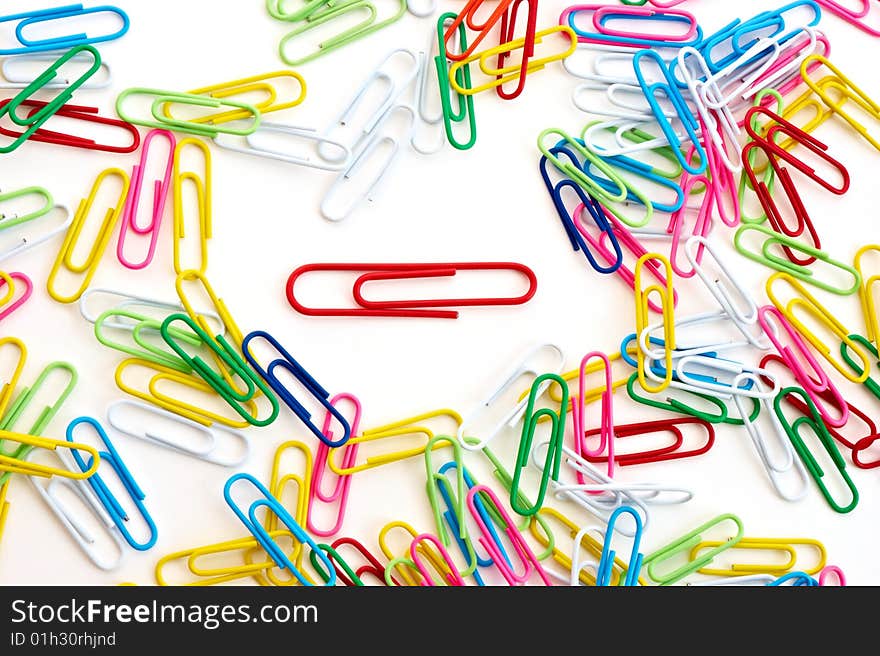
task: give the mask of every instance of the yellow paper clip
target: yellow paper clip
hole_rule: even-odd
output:
[[[177,276],[175,284],[177,292],[183,306],[187,313],[206,333],[211,334],[210,324],[207,317],[197,312],[184,291],[184,283],[197,281],[206,293],[230,338],[230,343],[239,349],[243,341],[243,334],[231,315],[224,301],[218,297],[207,278],[200,272],[196,270],[187,270],[182,272]]]
[[[0,485],[0,542],[2,542],[3,534],[10,506],[10,505],[6,500],[8,490],[11,480],[7,480],[3,485]]]
[[[17,443],[21,445],[55,451],[60,448],[83,451],[91,457],[91,466],[85,471],[72,471],[65,468],[52,467],[22,460],[0,453],[0,472],[9,472],[47,478],[55,476],[78,480],[85,480],[96,472],[100,463],[100,456],[97,450],[91,446],[75,442],[22,434],[4,430],[0,430],[0,441],[8,441]]]
[[[701,574],[713,576],[743,576],[761,574],[770,574],[778,577],[794,570],[802,571],[810,575],[815,574],[824,568],[827,557],[826,549],[822,543],[814,539],[764,538],[755,538],[743,537],[730,551],[742,549],[784,553],[788,560],[782,564],[733,563],[725,569],[705,567],[696,571]],[[809,567],[798,565],[798,552],[795,546],[809,546],[815,548],[818,555],[818,563]],[[702,551],[719,547],[723,544],[718,541],[703,541],[693,547],[690,554],[690,560],[694,561],[698,559]]]
[[[498,68],[486,63],[493,59],[497,61],[510,55],[513,51],[523,49],[526,43],[526,38],[519,38],[483,51],[474,53],[466,58],[454,62],[449,69],[449,85],[459,95],[471,95],[501,86],[520,77],[522,70],[521,64],[514,64]],[[569,45],[565,51],[548,55],[542,58],[530,59],[526,67],[526,74],[531,74],[543,69],[548,63],[564,59],[574,53],[577,45],[577,36],[568,25],[557,25],[550,28],[536,32],[534,36],[534,44],[540,44],[544,37],[553,34],[562,34],[569,38]],[[482,85],[472,87],[459,85],[459,79],[464,79],[458,70],[478,60],[481,71],[494,79]]]
[[[261,74],[196,89],[186,92],[192,95],[201,95],[221,100],[227,100],[242,96],[258,93],[263,94],[267,97],[259,102],[250,102],[249,104],[264,114],[294,107],[303,102],[306,96],[306,84],[304,78],[294,71],[284,70],[270,73]],[[210,123],[215,125],[249,118],[253,113],[243,109],[236,109],[189,119],[190,123],[203,124]],[[269,81],[289,78],[295,81],[300,93],[290,100],[278,100],[279,96],[278,90]],[[164,117],[174,119],[170,111],[171,103],[166,103],[163,109]]]
[[[95,181],[87,198],[81,201],[63,242],[57,257],[50,271],[47,283],[47,291],[54,300],[63,303],[72,303],[79,299],[88,286],[96,272],[102,256],[112,236],[115,226],[125,207],[130,183],[128,175],[118,168],[110,168],[101,172]],[[119,178],[122,184],[117,204],[107,210],[102,225],[85,261],[81,264],[74,264],[73,255],[84,227],[91,213],[92,206],[103,183],[112,176]],[[85,274],[80,286],[77,291],[70,295],[64,296],[54,288],[55,280],[62,265],[72,274]]]
[[[186,559],[188,568],[198,558],[212,555],[241,553],[242,559],[245,552],[259,546],[257,539],[251,536],[184,550],[166,555],[157,562],[155,569],[156,582],[160,586],[181,585],[197,587],[216,585],[252,576],[257,573],[276,564],[267,556],[267,562],[246,565],[236,568],[223,568],[227,573],[209,577],[204,577],[194,574],[199,577],[194,581],[185,583],[169,583],[164,572],[165,567],[174,561]],[[272,538],[288,537],[293,541],[293,535],[288,531],[283,530],[270,533]]]
[[[212,235],[212,165],[211,152],[203,141],[193,138],[187,138],[177,142],[173,159],[173,262],[175,274],[179,275],[186,270],[195,270],[204,276],[208,263],[208,241]],[[181,249],[185,234],[185,216],[183,202],[183,193],[184,183],[190,183],[195,190],[197,202],[200,257],[199,267],[184,267],[181,263]],[[200,175],[191,171],[181,171],[181,163],[182,153],[188,148],[200,149],[204,162],[204,173]]]
[[[797,331],[812,344],[816,351],[826,359],[836,370],[853,383],[861,384],[869,377],[872,365],[870,355],[856,342],[850,338],[851,332],[837,319],[797,280],[787,273],[777,272],[770,277],[766,284],[766,291],[770,300],[780,311]],[[796,308],[801,308],[834,336],[836,341],[834,347],[825,343],[798,318],[795,312]],[[861,376],[856,376],[852,368],[844,361],[834,357],[835,353],[840,353],[840,343],[845,344],[862,362]],[[774,294],[773,286],[776,281],[784,281],[792,287],[797,295],[785,304]]]
[[[880,121],[880,106],[858,87],[824,56],[817,54],[813,54],[804,59],[801,65],[801,75],[805,82],[815,94],[819,96],[827,106],[843,119],[875,148],[880,150],[880,142],[871,136],[867,128],[850,114],[843,110],[843,104],[840,100],[836,101],[829,95],[828,88],[836,88],[848,100],[852,100],[867,113],[872,117]],[[834,73],[837,79],[826,81],[821,86],[809,77],[808,70],[813,61],[818,61]]]
[[[638,379],[643,389],[650,393],[660,393],[672,383],[673,367],[673,353],[675,349],[675,332],[673,274],[670,262],[665,256],[655,253],[645,253],[637,262],[634,271],[634,278],[636,321],[636,337],[638,345],[637,355],[638,369]],[[649,326],[649,318],[650,314],[649,299],[652,293],[656,293],[660,298],[660,305],[662,309],[664,336],[664,350],[665,375],[663,381],[658,385],[649,385],[646,375],[646,353],[650,352],[649,335],[645,334]],[[647,262],[656,259],[665,269],[665,289],[658,284],[654,284],[642,289],[642,271]]]
[[[861,277],[862,282],[859,291],[859,295],[863,311],[866,330],[866,338],[877,346],[880,346],[880,322],[877,311],[873,288],[880,279],[880,274],[867,277],[862,266],[862,258],[870,252],[880,255],[880,245],[866,245],[856,253],[854,265]]]
[[[331,449],[328,459],[328,467],[338,475],[349,475],[402,460],[423,455],[435,434],[430,428],[420,425],[420,422],[441,417],[450,417],[455,423],[455,429],[462,424],[462,417],[456,412],[449,409],[439,409],[369,430],[365,431],[361,435],[350,439],[347,445],[362,445],[388,439],[417,436],[424,436],[424,443],[416,447],[368,457],[362,464],[353,464],[348,467],[343,467],[336,463],[336,454],[343,449]],[[442,448],[442,442],[433,442],[432,449]],[[454,430],[446,434],[454,435],[456,431]],[[357,457],[361,456],[360,448]]]
[[[380,549],[389,561],[385,577],[386,581],[390,586],[390,575],[392,571],[398,574],[408,586],[419,586],[422,578],[418,570],[409,558],[409,544],[420,534],[409,524],[402,521],[394,521],[385,525],[379,532],[378,541]],[[394,551],[389,545],[387,540],[390,532],[395,529],[400,529],[409,535],[409,541],[402,554],[396,555]]]
[[[9,345],[18,350],[19,354],[15,367],[10,375],[1,377],[5,381],[0,389],[0,418],[4,417],[9,403],[15,393],[15,389],[24,369],[27,357],[27,349],[24,343],[20,339],[13,337],[0,338],[0,350]]]
[[[184,402],[173,396],[163,393],[159,388],[161,383],[181,385],[191,392],[197,392],[219,399],[214,390],[199,377],[183,373],[166,366],[136,358],[128,358],[118,365],[115,372],[116,383],[120,390],[134,397],[206,426],[210,426],[215,422],[231,428],[247,428],[249,423],[238,418],[231,418],[220,415],[203,408]],[[146,391],[139,390],[124,382],[124,373],[128,367],[140,367],[152,372]],[[244,404],[255,416],[257,411],[255,401],[249,401]]]

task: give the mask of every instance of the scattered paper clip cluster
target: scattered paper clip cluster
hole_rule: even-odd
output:
[[[694,491],[637,477],[640,465],[701,457],[715,445],[715,425],[735,425],[754,447],[755,472],[743,472],[789,503],[819,493],[838,514],[855,510],[860,495],[848,468],[876,469],[877,414],[852,405],[845,386],[862,386],[880,401],[880,326],[876,303],[880,245],[856,245],[853,253],[828,253],[800,189],[816,185],[829,194],[846,195],[850,185],[844,147],[880,146],[863,120],[880,121],[880,107],[834,64],[822,23],[842,19],[870,35],[880,7],[866,0],[855,10],[830,0],[799,0],[706,32],[682,0],[575,5],[562,10],[557,25],[537,26],[537,0],[468,0],[457,14],[396,0],[388,18],[366,0],[266,1],[268,14],[289,26],[278,47],[282,61],[295,66],[341,49],[410,13],[430,21],[426,51],[392,50],[323,129],[264,120],[306,100],[306,78],[286,69],[185,91],[130,87],[116,97],[116,118],[72,102],[75,94],[106,88],[111,72],[95,45],[125,36],[130,18],[118,7],[71,5],[0,17],[2,89],[14,90],[0,105],[0,152],[44,156],[51,145],[137,155],[138,162],[102,171],[72,214],[39,185],[1,193],[0,204],[30,209],[0,216],[0,232],[21,236],[0,260],[61,240],[45,288],[54,301],[77,306],[100,344],[121,354],[114,378],[122,395],[101,419],[85,416],[69,421],[63,440],[43,435],[80,379],[67,362],[48,362],[31,383],[24,376],[29,350],[17,337],[0,337],[0,347],[16,360],[0,391],[0,533],[13,504],[9,483],[26,479],[96,567],[112,571],[132,552],[153,549],[161,524],[118,447],[119,435],[235,470],[250,458],[249,426],[267,427],[285,412],[300,419],[307,439],[280,444],[265,481],[245,473],[232,473],[221,494],[244,531],[224,542],[187,548],[156,558],[156,583],[204,586],[244,579],[274,585],[434,585],[845,585],[845,576],[815,538],[751,537],[737,515],[723,513],[650,550],[641,548],[657,507],[688,504]],[[319,210],[330,221],[344,220],[372,192],[404,149],[430,155],[447,144],[464,151],[476,144],[475,94],[491,90],[504,101],[524,93],[528,76],[558,61],[575,80],[571,101],[590,117],[576,130],[536,127],[540,174],[551,197],[543,227],[560,220],[572,247],[607,284],[631,287],[637,324],[612,352],[592,350],[571,362],[556,345],[543,343],[523,355],[467,414],[441,408],[363,430],[358,398],[325,389],[280,339],[263,329],[245,333],[207,276],[213,212],[212,147],[324,170],[335,176]],[[511,262],[358,263],[306,263],[292,272],[283,292],[294,311],[316,317],[458,318],[460,308],[525,304],[536,294],[537,278],[529,266]],[[412,458],[425,460],[425,481],[401,481],[425,496],[435,521],[428,531],[392,520],[374,537],[346,535],[346,508],[358,473]],[[501,297],[375,300],[369,290],[382,282],[501,270],[521,276],[525,286]],[[160,226],[172,215],[174,302],[91,285],[114,237],[118,262],[132,270],[148,270],[160,245]],[[344,271],[353,277],[350,308],[306,307],[294,293],[301,275]],[[767,304],[760,305],[715,246],[724,239],[767,270]],[[32,29],[101,13],[116,16],[117,31],[34,39]],[[36,290],[25,272],[0,272],[0,320],[20,310]],[[110,145],[50,129],[53,116],[122,130],[127,146]],[[107,554],[60,495],[62,488],[80,500],[116,547]],[[819,296],[822,292],[860,304],[865,328],[842,325]],[[364,19],[311,49],[301,45],[315,28],[355,15]],[[828,146],[811,133],[829,120],[851,127],[852,143]],[[615,424],[615,406],[622,403],[662,413],[660,419]],[[352,199],[343,193],[371,157],[383,164]],[[680,294],[704,295],[706,311],[684,317],[676,309]],[[515,460],[506,462],[493,451],[493,439],[519,434]],[[468,464],[479,459],[495,474],[494,486],[478,482]],[[386,90],[378,106],[365,113],[361,105],[374,84]],[[159,171],[146,170],[155,144],[170,153]],[[118,191],[110,208],[92,207],[106,184]],[[44,399],[49,379],[65,381],[58,398]],[[93,244],[79,244],[86,225],[99,227]],[[118,499],[106,482],[113,476],[131,498]],[[816,445],[836,470],[822,469]],[[566,515],[549,502],[568,503]],[[38,409],[33,425],[21,419]]]

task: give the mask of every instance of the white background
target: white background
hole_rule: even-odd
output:
[[[447,149],[429,159],[406,149],[373,203],[363,205],[343,224],[330,224],[317,211],[332,175],[214,149],[214,232],[208,276],[245,332],[262,328],[274,334],[330,391],[355,393],[364,403],[363,427],[375,426],[435,408],[450,407],[465,413],[488,393],[522,350],[542,341],[563,346],[570,370],[591,350],[615,351],[634,323],[632,292],[616,277],[599,277],[569,245],[538,173],[537,133],[553,125],[577,134],[587,119],[569,100],[576,81],[557,64],[530,77],[521,99],[506,103],[489,93],[477,97],[478,143],[469,153]],[[7,584],[154,584],[154,563],[165,553],[247,534],[222,498],[222,485],[231,472],[114,434],[115,442],[147,496],[146,503],[159,527],[159,542],[149,553],[130,553],[119,570],[106,574],[91,565],[24,479],[14,481],[9,494],[11,508],[0,551],[0,582]],[[849,468],[863,499],[849,516],[833,513],[813,485],[802,503],[786,503],[774,494],[744,430],[721,427],[715,448],[702,458],[621,470],[620,480],[665,482],[692,488],[696,494],[691,504],[656,511],[643,543],[645,554],[722,512],[739,514],[749,536],[814,537],[826,543],[830,563],[842,566],[852,584],[880,583],[880,567],[874,553],[880,497],[877,472]],[[271,20],[259,1],[213,3],[117,0],[132,18],[132,29],[123,40],[99,46],[115,75],[112,90],[78,92],[76,103],[97,105],[111,115],[116,92],[135,86],[182,90],[283,68],[275,49],[289,26]],[[325,319],[298,316],[284,299],[287,274],[302,263],[330,261],[465,261],[506,260],[527,263],[539,276],[539,292],[530,304],[515,309],[466,309],[459,320]],[[59,241],[7,262],[6,269],[26,272],[37,284],[33,300],[3,323],[0,333],[22,337],[30,349],[24,384],[52,360],[70,360],[80,371],[80,384],[45,434],[62,439],[68,421],[83,414],[103,418],[108,404],[121,397],[112,375],[120,355],[99,345],[75,305],[63,306],[46,297],[45,281]],[[438,14],[432,19],[405,18],[378,34],[299,68],[309,84],[306,102],[270,119],[323,129],[343,107],[353,91],[392,47],[423,49]],[[849,263],[859,245],[876,241],[876,151],[842,126],[825,125],[819,133],[853,175],[851,191],[839,198],[804,184],[804,195],[828,251]],[[343,534],[355,536],[377,553],[376,536],[383,524],[400,518],[425,531],[433,530],[421,458],[357,475]],[[100,171],[114,165],[129,171],[137,157],[102,154],[29,143],[12,155],[0,157],[0,185],[6,190],[34,184],[48,187],[59,201],[75,207]],[[130,273],[116,262],[114,237],[93,284],[173,299],[170,198],[157,257],[147,271]],[[829,15],[820,25],[831,39],[833,60],[871,94],[880,94],[876,73],[877,42]],[[266,482],[275,446],[287,439],[314,440],[288,412],[268,429],[252,431],[255,448],[245,469]],[[708,34],[735,17],[747,17],[780,4],[766,0],[687,3]],[[864,331],[857,298],[819,295],[852,331]],[[698,282],[683,281],[680,315],[715,307]],[[736,269],[761,299],[769,271],[734,254]],[[622,391],[616,397],[618,422],[661,416],[631,403]],[[496,450],[511,464],[519,435],[515,430],[497,437]],[[847,396],[876,414],[877,401],[837,377]],[[554,25],[564,3],[542,2],[538,25]],[[495,484],[479,456],[467,456],[480,481]],[[713,238],[727,255],[733,232],[719,224]],[[596,522],[577,508],[551,502],[580,523]],[[4,2],[3,12],[21,11],[39,2]],[[424,292],[444,293],[449,287],[431,285]],[[459,10],[460,3],[440,2],[444,10]]]

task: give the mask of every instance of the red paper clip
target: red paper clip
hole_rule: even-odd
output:
[[[502,34],[506,31],[509,10],[513,0],[501,0],[486,20],[479,24],[475,22],[476,15],[488,0],[468,0],[451,24],[447,27],[444,36],[444,42],[446,46],[446,57],[452,61],[461,61],[473,54],[480,43],[490,32],[496,23],[500,20],[504,20]],[[463,22],[468,29],[477,32],[465,50],[459,53],[453,52],[449,46]],[[511,21],[511,32],[513,26]]]
[[[360,578],[365,574],[372,574],[383,586],[387,585],[385,578],[385,566],[356,539],[348,537],[340,537],[331,544],[332,549],[338,552],[341,546],[348,545],[354,548],[368,563],[355,569],[355,575]],[[338,578],[347,586],[352,587],[356,585],[349,577],[341,565],[337,563],[332,553],[327,553],[328,557],[333,564],[336,570]],[[402,585],[397,580],[392,578],[396,585]]]
[[[132,143],[125,146],[115,146],[104,144],[98,144],[94,140],[41,128],[37,130],[30,136],[29,141],[33,141],[70,147],[116,153],[132,153],[140,146],[141,137],[136,127],[119,119],[106,117],[98,115],[98,108],[94,107],[65,104],[54,116],[83,121],[96,124],[118,127],[131,134]],[[31,116],[48,104],[44,101],[28,100],[21,104],[32,109],[27,116]],[[19,138],[23,133],[0,126],[0,134],[8,137]],[[0,100],[0,108],[4,107],[11,99]]]
[[[675,418],[628,424],[614,427],[614,434],[616,438],[636,436],[667,432],[673,434],[673,443],[656,449],[629,453],[615,454],[615,460],[619,466],[637,465],[693,457],[705,454],[711,449],[715,441],[715,431],[713,426],[703,419],[695,418]],[[707,436],[706,443],[698,448],[684,451],[679,451],[684,442],[684,437],[679,425],[696,424],[703,426],[706,430]],[[588,461],[597,463],[607,460],[607,456],[603,457],[585,456]],[[597,435],[601,429],[591,429],[584,434],[586,438]]]
[[[518,97],[524,88],[530,60],[534,53],[538,0],[514,0],[509,11],[504,13],[501,19],[501,27],[500,44],[510,43],[515,37],[515,26],[521,3],[525,2],[528,6],[527,22],[522,51],[522,57],[518,85],[511,93],[503,90],[502,85],[496,86],[496,93],[500,98],[508,100]],[[504,51],[498,54],[497,68],[502,70],[504,61],[510,55],[510,51]],[[501,79],[504,74],[498,74],[497,79]]]
[[[875,433],[863,438],[856,443],[852,451],[852,455],[853,463],[858,467],[864,469],[871,469],[880,467],[880,459],[870,462],[865,462],[861,460],[860,455],[862,452],[868,449],[878,440],[880,440],[880,434]]]
[[[537,278],[531,269],[519,263],[501,262],[476,262],[472,263],[420,263],[340,264],[320,263],[304,265],[296,269],[287,280],[286,295],[291,306],[300,313],[311,316],[355,316],[429,318],[458,318],[459,312],[455,310],[439,310],[426,308],[519,305],[528,302],[537,292]],[[515,271],[529,280],[529,288],[524,294],[514,297],[400,300],[372,301],[363,296],[364,284],[377,281],[443,277],[453,277],[458,271],[479,271],[502,270]],[[334,272],[362,272],[353,284],[352,295],[359,308],[310,308],[299,302],[294,295],[294,287],[298,278],[304,274],[315,271]]]

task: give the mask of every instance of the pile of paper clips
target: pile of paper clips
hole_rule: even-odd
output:
[[[105,88],[111,72],[94,45],[125,36],[130,20],[118,7],[72,5],[0,17],[18,44],[0,43],[2,86],[16,94],[0,102],[0,154],[23,148],[37,158],[46,145],[140,154],[130,174],[118,167],[102,171],[71,217],[42,186],[0,193],[3,207],[29,206],[26,212],[0,214],[0,233],[28,232],[0,255],[1,262],[64,235],[45,287],[58,303],[77,303],[100,343],[125,355],[114,374],[124,398],[109,406],[105,422],[82,416],[69,423],[64,440],[43,436],[79,380],[69,362],[48,363],[31,384],[22,384],[28,349],[17,337],[0,337],[0,348],[17,356],[0,392],[0,532],[10,508],[10,482],[27,479],[95,566],[110,571],[130,552],[154,548],[159,533],[140,488],[106,429],[224,467],[239,468],[250,454],[249,426],[269,426],[284,412],[299,417],[308,439],[280,444],[267,483],[242,472],[229,477],[222,495],[248,534],[164,555],[155,565],[158,584],[210,585],[248,578],[265,585],[364,585],[368,575],[387,585],[559,584],[576,585],[844,585],[845,577],[817,540],[748,536],[739,517],[723,513],[644,555],[640,541],[656,507],[686,504],[693,491],[619,475],[622,468],[699,457],[714,447],[716,424],[738,426],[751,440],[767,491],[791,503],[819,493],[838,514],[855,510],[860,495],[847,467],[878,468],[876,415],[853,406],[846,386],[862,386],[880,401],[880,327],[875,299],[880,245],[864,245],[853,253],[828,253],[799,189],[812,182],[831,194],[847,194],[851,179],[839,153],[811,133],[830,120],[852,128],[852,148],[880,145],[863,121],[880,121],[880,107],[833,63],[821,22],[842,19],[875,37],[876,3],[849,10],[832,0],[800,0],[706,33],[681,0],[576,5],[562,10],[558,24],[538,29],[536,0],[468,0],[460,12],[433,16],[436,6],[413,8],[400,0],[388,19],[366,0],[266,1],[269,15],[294,26],[279,43],[282,61],[295,66],[345,47],[399,19],[406,11],[431,20],[427,51],[393,50],[324,130],[265,121],[265,115],[302,104],[307,86],[300,73],[286,70],[186,91],[131,87],[117,96],[115,118],[71,102],[80,90]],[[376,186],[407,143],[421,154],[476,144],[475,94],[491,90],[507,101],[523,93],[528,77],[556,60],[578,81],[571,100],[592,118],[576,132],[549,127],[538,134],[539,170],[570,243],[600,276],[620,277],[634,292],[636,324],[615,353],[590,350],[572,370],[560,348],[545,343],[524,354],[468,414],[443,408],[363,430],[358,398],[326,390],[280,341],[263,329],[245,334],[206,276],[212,221],[212,146],[336,173],[320,209],[327,220],[344,220]],[[532,269],[516,262],[306,263],[290,274],[285,295],[296,312],[311,316],[456,318],[461,307],[527,304],[538,287]],[[343,530],[352,485],[359,472],[422,457],[433,533],[393,520],[378,535],[379,555]],[[463,270],[515,272],[528,284],[521,292],[498,298],[372,300],[364,287],[384,281],[452,276]],[[151,266],[165,213],[173,215],[173,262],[178,301],[168,302],[90,285],[115,234],[117,260],[133,271]],[[330,271],[355,274],[350,308],[311,308],[296,299],[295,284],[303,274]],[[742,255],[771,269],[764,306],[740,283],[714,244],[729,236]],[[121,23],[114,33],[33,38],[34,25],[111,13]],[[119,128],[127,145],[104,144],[50,129],[53,116]],[[23,307],[35,289],[26,273],[1,273],[0,321]],[[109,183],[119,190],[82,262],[73,258],[99,191]],[[107,554],[59,497],[60,485],[80,499],[100,523],[117,549]],[[304,55],[292,51],[310,30],[355,13],[365,19]],[[865,333],[842,324],[816,294],[859,298]],[[615,392],[624,387],[630,404],[661,412],[661,419],[615,424]],[[693,316],[676,313],[677,300],[693,277],[712,308]],[[366,160],[384,152],[384,165],[355,198],[339,201]],[[373,84],[387,91],[364,125],[350,122]],[[519,433],[515,460],[506,463],[489,446],[495,437]],[[495,473],[496,487],[479,483],[466,461],[479,457]],[[170,152],[159,172],[148,171],[148,153],[157,140]],[[60,397],[41,401],[49,377],[66,381]],[[105,481],[115,476],[131,499],[120,501]],[[168,568],[182,565],[189,579],[169,581]],[[523,4],[527,12],[525,30],[515,29]],[[390,533],[404,534],[403,546],[391,546]],[[425,147],[422,132],[433,129],[437,138]],[[568,502],[568,516],[546,502]],[[134,510],[146,528],[131,530]],[[403,135],[390,127],[403,116]],[[632,553],[618,557],[621,540]]]

